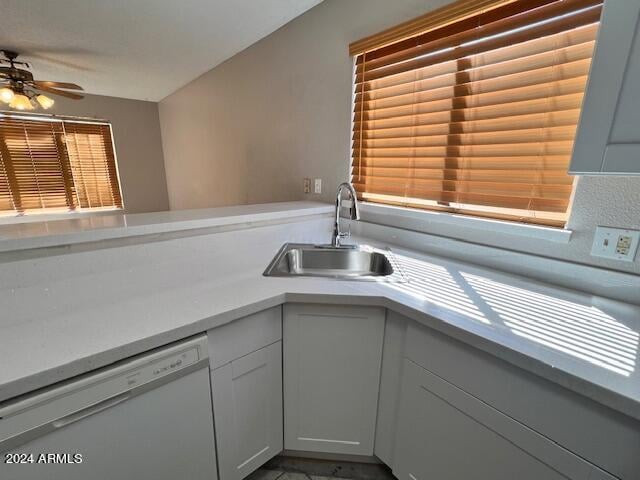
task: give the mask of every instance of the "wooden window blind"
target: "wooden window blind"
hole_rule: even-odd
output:
[[[2,115],[0,117],[0,215],[61,211],[83,211],[91,209],[110,209],[123,207],[119,184],[110,124],[104,123],[93,123],[64,119]]]
[[[448,16],[445,8],[434,12],[437,22],[427,16],[420,19],[429,28],[389,44],[393,32],[384,32],[377,47],[373,37],[351,45],[356,57],[352,147],[352,182],[361,200],[425,209],[440,210],[562,227],[566,222],[574,181],[567,172],[599,23],[603,0],[520,0],[511,1],[479,2],[476,12],[471,9],[474,2],[457,2]]]

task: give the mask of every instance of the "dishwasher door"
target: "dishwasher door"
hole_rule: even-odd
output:
[[[154,480],[217,480],[214,437],[208,366],[206,337],[199,337],[135,359],[40,394],[0,407],[0,479],[25,480],[86,480],[145,479]]]

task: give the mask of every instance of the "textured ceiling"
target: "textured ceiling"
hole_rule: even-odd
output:
[[[154,101],[158,101],[205,72],[269,34],[323,0],[0,0],[0,49],[13,49],[24,55],[22,59],[30,62],[36,79],[73,82],[82,85],[88,93]]]

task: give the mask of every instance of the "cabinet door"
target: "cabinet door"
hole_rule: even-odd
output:
[[[613,478],[544,437],[412,362],[405,359],[402,384],[396,445],[396,457],[394,473],[400,480],[425,480],[438,479],[457,480],[480,479],[503,480],[583,480],[599,478]]]
[[[386,317],[381,370],[374,452],[377,457],[393,470],[394,462],[394,446],[397,421],[400,390],[404,360],[405,339],[407,330],[407,318],[391,311],[387,311]]]
[[[293,304],[285,306],[283,330],[284,356],[285,448],[292,450],[363,455],[373,455],[373,451],[385,312],[383,308]]]
[[[640,81],[640,37],[637,33],[640,27],[640,2],[633,0],[606,0],[584,101],[570,169],[570,173],[640,174]]]
[[[282,342],[278,342],[242,357],[214,370],[211,374],[215,425],[220,480],[240,480],[270,459],[282,451],[283,441],[282,396]]]

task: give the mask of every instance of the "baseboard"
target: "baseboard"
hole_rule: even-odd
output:
[[[370,463],[368,464],[383,464],[376,456],[367,456],[343,454],[328,453],[291,450],[284,450],[281,454],[282,457],[287,457],[302,458],[342,462]]]

